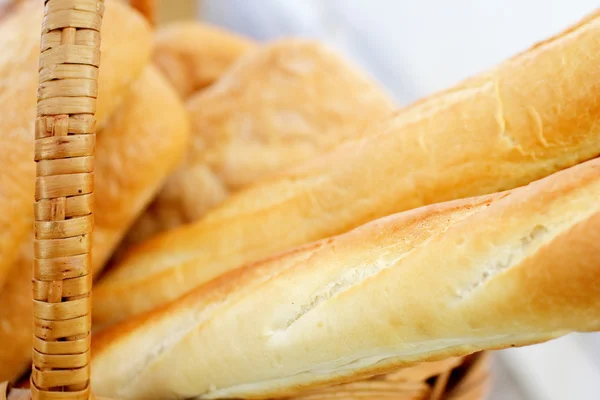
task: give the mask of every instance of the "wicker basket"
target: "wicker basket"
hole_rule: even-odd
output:
[[[35,196],[35,258],[33,271],[34,329],[33,363],[29,389],[10,389],[7,383],[0,384],[0,399],[55,399],[83,400],[91,397],[90,387],[91,281],[90,267],[93,224],[93,173],[95,141],[95,112],[98,70],[100,61],[100,32],[104,0],[44,0],[45,12],[42,30],[38,108],[35,137],[35,159],[37,166]],[[309,391],[294,398],[299,400],[342,399],[383,399],[412,400],[429,399],[473,400],[485,398],[490,382],[489,354],[482,353],[473,356],[423,364],[366,380]],[[147,0],[132,0],[133,4],[154,23],[156,16],[154,2]]]

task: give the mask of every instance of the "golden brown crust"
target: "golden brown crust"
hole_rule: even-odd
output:
[[[467,81],[457,87],[399,111],[394,115],[370,126],[361,138],[341,145],[333,151],[281,175],[262,182],[230,198],[198,222],[151,239],[134,248],[118,267],[96,287],[94,309],[95,320],[107,323],[136,314],[172,300],[196,286],[243,264],[282,250],[343,232],[382,216],[436,202],[500,191],[520,186],[600,154],[600,82],[596,77],[600,60],[600,18],[591,18],[577,28],[504,63],[490,72]]]
[[[178,22],[159,28],[155,34],[155,46],[153,56],[153,62],[174,87],[182,98],[186,98],[198,91],[207,87],[219,79],[231,65],[243,54],[249,50],[255,48],[256,44],[249,39],[215,26],[197,22]]]
[[[111,134],[98,135],[96,157],[99,161],[96,166],[96,176],[105,178],[96,182],[96,207],[100,210],[111,210],[107,212],[96,211],[94,238],[96,248],[102,246],[103,252],[94,251],[95,262],[103,265],[130,225],[152,199],[160,188],[168,176],[181,161],[189,141],[189,119],[182,102],[162,75],[155,67],[147,65],[140,79],[132,86],[132,92],[106,127]]]
[[[594,159],[513,191],[423,207],[377,220],[340,236],[314,243],[231,272],[197,289],[167,306],[96,335],[93,346],[94,386],[99,393],[121,398],[201,397],[216,398],[280,396],[317,385],[338,383],[374,375],[419,362],[469,354],[481,350],[535,344],[575,331],[600,330],[600,202],[600,159]]]
[[[158,190],[169,172],[178,164],[187,143],[189,130],[188,121],[184,106],[177,95],[160,74],[151,66],[147,66],[122,105],[98,134],[95,170],[95,228],[93,238],[93,266],[96,273],[100,270],[131,222],[135,219]],[[31,353],[31,317],[32,313],[31,290],[32,240],[29,235],[22,243],[22,254],[12,266],[6,283],[0,291],[0,381],[15,378],[28,366]]]
[[[4,134],[0,136],[0,205],[10,212],[0,212],[0,287],[17,254],[19,246],[31,225],[35,170],[33,159],[33,136],[36,111],[36,91],[38,84],[38,63],[40,44],[40,30],[43,14],[43,5],[38,1],[25,1],[0,23],[0,74],[3,83],[0,87],[0,108],[3,112],[2,127]],[[151,41],[149,28],[143,20],[126,6],[113,1],[107,1],[103,29],[102,64],[99,80],[99,96],[97,106],[97,117],[101,124],[114,109],[130,84],[139,74],[149,56]],[[122,40],[124,34],[129,40]]]
[[[33,312],[31,294],[33,288],[31,282],[32,277],[31,266],[33,257],[31,243],[23,244],[17,259],[9,272],[5,283],[0,290],[0,381],[18,379],[31,365],[32,339],[32,316]],[[32,234],[25,237],[33,242]]]
[[[220,203],[232,193],[269,175],[313,157],[360,133],[363,125],[393,112],[394,104],[381,88],[329,49],[314,41],[295,39],[287,39],[271,43],[247,53],[213,86],[194,95],[188,103],[192,123],[193,139],[185,164],[170,179],[159,197],[131,231],[129,244],[139,242],[158,232],[200,219],[206,212]]]

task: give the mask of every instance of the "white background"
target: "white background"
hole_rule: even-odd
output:
[[[592,0],[332,0],[202,0],[201,11],[203,18],[258,39],[266,40],[289,35],[317,37],[326,41],[360,64],[387,87],[402,106],[421,97],[444,88],[485,69],[545,38],[559,32],[596,8],[600,4]],[[600,335],[573,335],[550,343],[501,352],[500,359],[503,371],[509,370],[509,376],[503,375],[492,399],[565,400],[600,400]],[[512,381],[516,381],[520,394],[508,391]]]

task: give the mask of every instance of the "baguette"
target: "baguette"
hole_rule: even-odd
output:
[[[122,399],[233,398],[284,396],[315,385],[336,383],[361,378],[420,362],[465,355],[478,351],[537,343],[575,331],[600,331],[600,158],[560,172],[528,186],[501,193],[423,207],[377,220],[343,235],[310,244],[232,272],[193,291],[172,304],[96,335],[93,346],[92,380],[95,393]]]
[[[189,128],[184,105],[165,79],[151,66],[147,66],[136,83],[132,85],[131,91],[125,102],[108,122],[104,129],[98,133],[95,168],[95,228],[93,236],[93,272],[98,273],[127,229],[159,189],[168,174],[179,162],[187,143]],[[31,299],[32,227],[30,222],[29,238],[21,244],[21,255],[10,271],[5,285],[0,291],[0,381],[17,378],[30,364],[32,341],[32,303]]]
[[[196,92],[209,86],[219,79],[225,72],[241,55],[258,45],[252,40],[214,26],[197,22],[176,22],[160,28],[156,31],[154,43],[153,63],[166,77],[182,98],[187,98]]]
[[[37,0],[21,2],[0,23],[0,100],[0,109],[2,113],[2,128],[5,134],[0,135],[0,206],[4,210],[0,215],[0,288],[19,251],[19,247],[32,223],[32,202],[34,197],[35,167],[33,150],[34,128],[36,113],[36,92],[38,84],[38,63],[40,48],[40,27],[42,23],[44,6]],[[102,36],[102,67],[99,79],[99,89],[97,105],[97,118],[100,124],[114,111],[133,80],[137,78],[150,56],[151,38],[150,30],[144,20],[127,6],[115,1],[107,1]],[[129,39],[123,41],[123,35]]]
[[[373,120],[393,112],[394,104],[381,88],[331,50],[315,41],[295,39],[284,39],[264,46],[246,54],[213,86],[199,93],[189,100],[188,107],[191,116],[193,139],[184,164],[169,180],[161,193],[130,233],[128,244],[140,242],[156,233],[198,220],[232,193],[284,168],[297,164],[329,149],[360,132],[358,128]]]
[[[502,64],[494,70],[467,81],[455,88],[424,100],[372,125],[362,137],[344,144],[333,151],[297,167],[294,171],[258,184],[234,196],[198,222],[160,235],[132,249],[119,265],[96,286],[93,308],[95,321],[106,325],[169,302],[197,286],[241,265],[289,248],[344,232],[385,215],[438,202],[512,189],[594,157],[600,154],[600,81],[598,75],[600,60],[600,18],[595,14],[569,30]]]

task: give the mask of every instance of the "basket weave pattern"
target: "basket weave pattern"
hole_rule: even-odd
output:
[[[293,398],[293,400],[363,400],[367,399],[372,400],[380,399],[391,400],[481,400],[487,395],[491,381],[490,377],[491,369],[489,353],[481,353],[467,358],[456,358],[435,362],[419,364],[413,367],[401,369],[395,372],[360,381],[309,391]]]
[[[91,236],[93,228],[93,161],[95,145],[95,116],[98,71],[100,60],[100,33],[104,0],[53,0],[45,2],[45,14],[42,29],[37,116],[35,138],[35,156],[36,166],[33,289],[34,337],[31,387],[33,398],[46,399],[87,399],[90,395],[90,380],[91,288]]]

